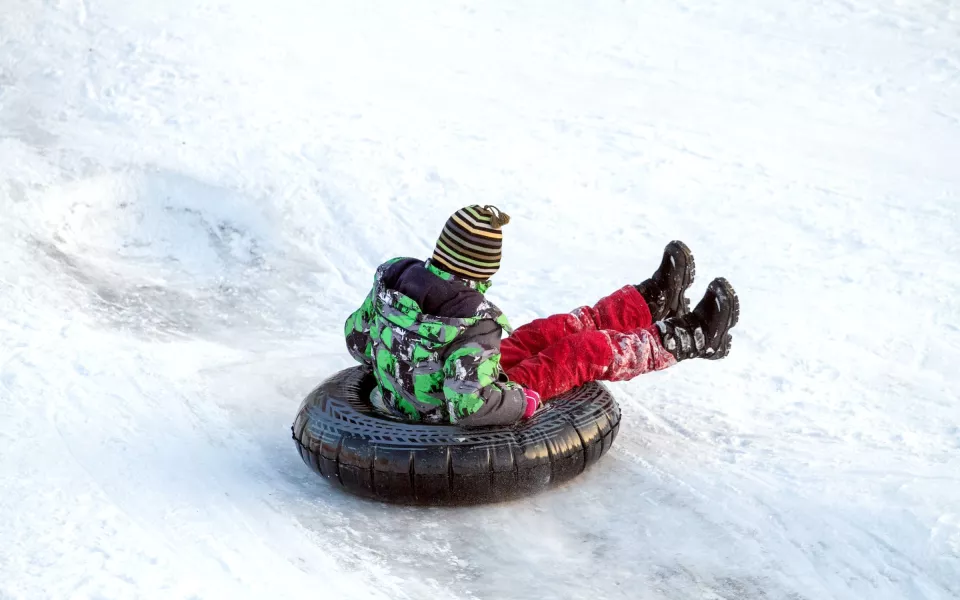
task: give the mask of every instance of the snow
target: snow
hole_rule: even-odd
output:
[[[960,171],[960,11],[950,0],[832,0],[776,4],[757,0],[408,2],[3,0],[0,26],[0,598],[261,598],[311,594],[335,598],[949,599],[960,597]],[[503,267],[489,296],[517,323],[592,301],[655,270],[665,242],[682,238],[698,258],[695,302],[711,277],[726,276],[737,289],[743,308],[729,359],[691,362],[613,387],[625,417],[617,445],[599,466],[564,488],[503,505],[451,510],[400,508],[356,500],[334,491],[300,463],[288,429],[302,396],[324,376],[351,363],[341,340],[341,321],[362,301],[377,263],[397,255],[427,256],[449,212],[469,203],[495,204],[510,214]]]

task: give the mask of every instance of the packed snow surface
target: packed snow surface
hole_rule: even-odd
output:
[[[0,598],[12,598],[757,599],[954,599],[960,597],[960,10],[953,0],[488,1],[3,0],[0,4]],[[365,296],[376,265],[396,255],[427,256],[449,212],[471,203],[494,204],[510,213],[503,267],[489,296],[517,323],[575,307],[652,273],[668,240],[686,240],[697,256],[696,301],[710,278],[725,275],[739,291],[743,312],[729,359],[692,362],[612,388],[625,413],[618,444],[605,460],[574,483],[528,500],[468,509],[401,508],[358,500],[335,491],[301,464],[288,429],[302,397],[322,378],[350,364],[341,336],[343,320]]]

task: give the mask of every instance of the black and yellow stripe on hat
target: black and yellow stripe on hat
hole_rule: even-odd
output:
[[[438,266],[455,274],[469,279],[484,281],[490,279],[500,267],[502,240],[501,227],[510,221],[509,215],[502,213],[495,207],[473,205],[459,210],[449,218],[440,236],[433,254],[432,259]]]

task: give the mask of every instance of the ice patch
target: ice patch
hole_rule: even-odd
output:
[[[103,175],[52,188],[41,199],[40,223],[34,223],[38,236],[49,235],[49,243],[68,256],[80,256],[89,261],[135,264],[145,264],[197,278],[217,277],[225,271],[263,267],[265,263],[265,255],[276,249],[271,215],[242,195],[171,172],[130,171]]]

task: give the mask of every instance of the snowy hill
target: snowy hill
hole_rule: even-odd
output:
[[[949,0],[763,2],[757,0],[408,2],[3,0],[0,26],[0,598],[493,598],[946,600],[960,598],[960,10]],[[333,491],[299,461],[288,431],[299,401],[319,379],[351,363],[340,336],[342,321],[365,295],[376,264],[395,255],[427,255],[448,213],[470,203],[497,204],[515,218],[505,231],[504,265],[489,296],[518,323],[583,304],[653,271],[665,241],[683,238],[698,256],[698,295],[713,276],[726,275],[739,290],[743,311],[732,356],[719,364],[699,361],[612,387],[625,412],[620,438],[608,458],[573,484],[521,502],[459,510],[397,508],[356,500]]]

